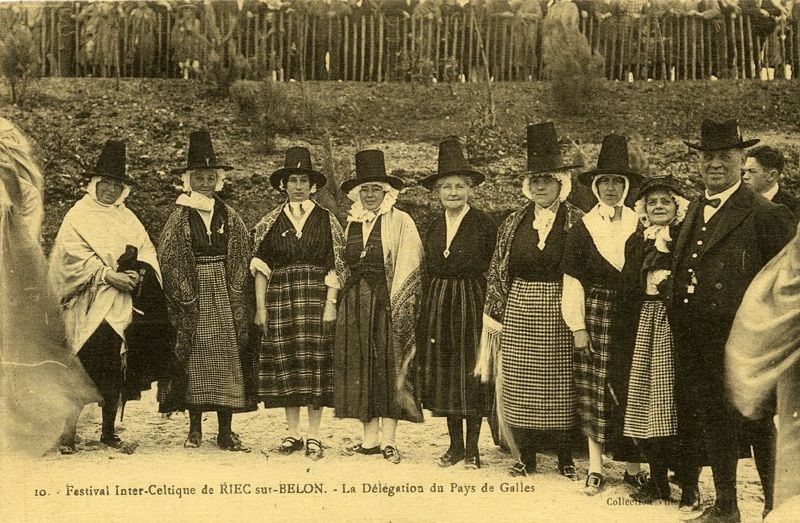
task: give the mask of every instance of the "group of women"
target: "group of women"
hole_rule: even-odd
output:
[[[473,191],[485,177],[468,165],[458,138],[448,138],[439,145],[438,169],[419,183],[440,198],[443,209],[420,235],[412,217],[394,206],[405,181],[387,174],[382,151],[365,149],[355,155],[355,176],[340,184],[351,203],[344,230],[334,215],[311,198],[328,180],[313,166],[309,150],[296,146],[286,151],[284,167],[270,175],[270,184],[287,198],[248,231],[239,215],[217,196],[229,166],[217,160],[208,131],[191,133],[186,167],[181,168],[185,190],[162,231],[156,252],[139,222],[123,204],[134,182],[125,172],[124,144],[109,142],[92,174],[88,193],[66,216],[50,258],[50,277],[67,321],[67,341],[100,391],[104,405],[102,441],[111,446],[122,445],[114,430],[117,400],[144,354],[128,336],[130,327],[153,310],[140,307],[142,285],[161,288],[173,333],[158,336],[169,341],[169,364],[145,376],[158,374],[160,411],[189,410],[188,449],[203,444],[202,412],[217,411],[219,448],[234,451],[250,450],[232,429],[232,413],[254,410],[260,401],[268,408],[284,407],[288,432],[275,450],[286,455],[302,450],[313,461],[325,456],[320,430],[323,407],[333,408],[336,417],[358,419],[364,424],[362,442],[342,449],[346,455],[380,455],[393,464],[402,461],[395,437],[398,421],[422,422],[422,408],[445,418],[451,443],[438,460],[439,467],[481,468],[478,444],[483,417],[496,418],[501,442],[518,458],[508,473],[523,477],[537,470],[537,452],[554,445],[560,474],[578,481],[570,438],[576,420],[587,440],[590,459],[584,492],[593,496],[604,487],[602,455],[607,451],[627,463],[623,480],[635,488],[640,499],[667,499],[668,446],[676,433],[672,339],[661,294],[669,277],[670,248],[687,206],[679,188],[670,177],[645,178],[633,167],[626,137],[612,134],[604,139],[596,167],[576,178],[593,192],[597,203],[586,213],[568,201],[577,164],[563,161],[554,125],[548,122],[527,128],[527,164],[520,188],[529,203],[509,216],[498,229],[489,215],[471,206]],[[62,452],[75,452],[75,415],[70,417],[60,445]],[[650,461],[651,479],[638,468],[642,461]],[[307,409],[308,429],[301,429],[301,408]]]

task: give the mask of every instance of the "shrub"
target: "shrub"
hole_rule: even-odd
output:
[[[603,60],[601,56],[593,54],[586,40],[577,29],[557,24],[546,34],[544,45],[545,73],[550,80],[553,100],[556,109],[563,113],[576,114],[583,114],[590,108],[603,80]]]
[[[13,29],[0,38],[0,72],[8,81],[12,95],[12,103],[22,106],[28,96],[31,83],[39,74],[39,59],[30,30],[23,24],[16,24]]]
[[[278,134],[288,134],[305,131],[312,126],[318,109],[316,102],[305,96],[302,90],[300,96],[292,96],[289,84],[266,81],[259,82],[247,81],[235,81],[230,89],[230,95],[236,106],[238,117],[250,123],[253,140],[257,145],[257,149],[266,152],[273,152],[275,145],[275,139]]]

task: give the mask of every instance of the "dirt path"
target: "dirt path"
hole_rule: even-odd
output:
[[[428,416],[422,424],[400,423],[397,442],[404,459],[400,465],[392,465],[378,456],[343,457],[338,449],[360,438],[360,422],[334,419],[327,410],[323,422],[323,441],[327,448],[325,459],[313,463],[299,453],[287,457],[269,451],[278,443],[286,430],[281,409],[265,410],[234,416],[234,429],[253,450],[250,454],[222,452],[215,446],[216,422],[214,413],[205,414],[203,446],[190,450],[183,447],[189,419],[181,414],[168,419],[158,416],[154,393],[150,392],[139,402],[128,403],[119,436],[136,447],[131,455],[99,445],[99,408],[87,408],[79,423],[80,453],[68,457],[52,452],[38,460],[4,457],[0,469],[6,479],[0,489],[7,521],[38,521],[52,519],[56,513],[61,521],[96,521],[99,514],[107,521],[168,520],[174,521],[287,520],[436,520],[621,521],[677,521],[680,514],[675,504],[640,506],[630,504],[628,488],[620,484],[622,469],[618,463],[607,463],[608,488],[599,496],[590,499],[579,492],[582,484],[558,476],[553,455],[539,455],[539,473],[522,480],[505,475],[512,458],[492,445],[487,424],[481,437],[483,469],[469,472],[459,466],[440,470],[434,460],[444,451],[448,441],[444,419]],[[759,522],[763,500],[752,460],[739,461],[739,497],[744,521]],[[705,502],[712,496],[710,472],[704,470],[701,487]],[[586,459],[582,456],[575,460],[582,478],[586,471]],[[85,495],[92,490],[108,487],[110,495]],[[150,489],[162,488],[165,494],[149,494]],[[35,489],[45,489],[47,496],[35,496]],[[307,494],[288,493],[289,489],[312,492]],[[204,486],[212,487],[214,494],[203,493]],[[90,489],[81,495],[74,495],[78,489]],[[233,493],[240,483],[243,493]]]

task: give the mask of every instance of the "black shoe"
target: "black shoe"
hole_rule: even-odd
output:
[[[694,487],[686,487],[682,489],[682,493],[679,505],[679,510],[684,513],[689,513],[701,510],[700,509],[700,498],[698,489],[695,485]]]
[[[439,457],[438,462],[438,466],[442,468],[450,467],[456,464],[466,457],[464,451],[455,451],[448,449],[443,455]]]
[[[285,455],[289,455],[304,448],[304,443],[302,438],[286,437],[282,440],[281,445],[274,450]]]
[[[605,479],[603,475],[599,473],[594,472],[590,472],[587,476],[583,493],[588,496],[594,496],[600,493],[603,489],[605,485]]]
[[[632,493],[630,497],[635,501],[641,503],[651,503],[657,501],[665,501],[670,499],[671,492],[668,482],[660,483],[656,481],[651,477],[645,485],[639,490]]]
[[[467,457],[464,460],[464,469],[469,470],[476,470],[481,468],[481,464],[480,457],[477,455],[473,456]]]
[[[117,449],[121,447],[123,443],[121,439],[114,433],[105,434],[101,435],[100,442],[110,447]]]
[[[243,445],[238,435],[231,431],[226,436],[218,435],[217,440],[218,447],[224,450],[249,453],[251,449]]]
[[[515,477],[528,477],[528,472],[526,466],[523,462],[519,461],[511,466],[508,472],[510,476]]]
[[[197,448],[201,445],[202,437],[201,433],[197,431],[191,431],[188,436],[184,443],[184,447],[189,448]]]
[[[386,445],[382,450],[382,452],[384,459],[394,464],[399,464],[401,460],[401,457],[398,451],[395,447],[391,445]]]
[[[624,483],[638,490],[643,488],[647,484],[648,480],[648,474],[642,470],[634,475],[628,474],[626,470],[623,477],[623,483]]]
[[[740,523],[741,519],[741,515],[738,506],[732,509],[724,510],[715,504],[713,506],[706,508],[700,516],[692,520],[693,521],[699,523]]]
[[[360,443],[355,445],[354,445],[343,448],[341,452],[343,455],[350,456],[357,454],[366,455],[376,455],[381,454],[381,449],[379,445],[367,448]]]
[[[567,464],[565,465],[559,465],[558,469],[560,474],[561,475],[573,481],[578,481],[579,479],[577,472],[575,468],[574,464]]]
[[[306,440],[306,447],[305,456],[312,460],[316,461],[324,457],[324,452],[320,441],[311,437]]]

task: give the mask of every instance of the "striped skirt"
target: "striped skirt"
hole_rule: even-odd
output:
[[[198,304],[199,310],[197,325],[191,349],[188,356],[186,403],[189,408],[203,410],[216,410],[220,408],[242,409],[246,406],[243,374],[233,315],[228,294],[225,266],[225,256],[210,256],[197,258]]]
[[[261,338],[258,374],[258,395],[267,408],[310,405],[316,407],[331,406],[333,395],[333,367],[332,336],[323,329],[322,317],[327,291],[324,281],[327,270],[316,266],[297,264],[276,269],[272,274],[266,293],[266,304],[268,315],[268,335]]]
[[[541,430],[566,430],[573,426],[575,414],[575,392],[573,384],[573,337],[562,318],[561,307],[562,282],[527,281],[515,278],[511,286],[503,320],[503,330],[501,338],[501,351],[503,374],[503,413],[508,425],[518,428]]]
[[[674,391],[675,376],[673,355],[674,351],[673,338],[664,303],[659,300],[648,300],[643,303],[636,335],[628,387],[627,403],[624,420],[624,436],[643,439],[650,438],[673,436],[677,434],[677,418]]]
[[[491,414],[493,398],[491,387],[473,375],[476,363],[482,326],[482,318],[485,295],[485,284],[483,279],[453,279],[432,278],[427,294],[422,317],[422,354],[424,369],[423,407],[438,415],[485,416]]]
[[[581,429],[585,435],[600,443],[605,443],[608,438],[608,418],[610,410],[609,399],[606,394],[608,367],[611,349],[610,326],[616,303],[616,291],[597,287],[589,287],[586,297],[586,308],[585,323],[591,342],[593,354],[588,355],[581,351],[574,351],[574,376],[577,395],[577,411]]]

